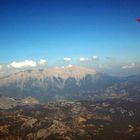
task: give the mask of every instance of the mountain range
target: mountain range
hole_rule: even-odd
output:
[[[0,80],[0,95],[9,96],[7,97],[25,98],[29,96],[34,97],[38,99],[43,102],[46,102],[51,100],[62,99],[71,99],[80,100],[84,99],[84,100],[88,99],[93,100],[97,99],[116,98],[133,98],[137,99],[140,95],[140,75],[134,75],[126,77],[117,77],[108,75],[101,73],[99,73],[94,69],[82,67],[70,66],[72,67],[58,68],[54,68],[34,70],[28,70],[22,71],[15,73],[7,75],[9,76],[1,77]]]

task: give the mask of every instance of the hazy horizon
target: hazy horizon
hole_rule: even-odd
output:
[[[26,68],[30,69],[35,68],[63,67],[71,65],[88,67],[93,68],[100,72],[109,73],[116,75],[125,75],[138,74],[140,67],[140,57],[139,53],[140,49],[140,43],[139,39],[140,35],[140,23],[136,20],[139,16],[140,10],[139,6],[140,2],[136,0],[126,0],[122,1],[118,0],[114,1],[108,0],[107,1],[101,0],[100,1],[94,0],[75,0],[77,1],[69,0],[66,1],[62,0],[58,1],[54,0],[19,0],[0,0],[0,17],[2,22],[0,24],[0,70],[1,76],[5,71],[9,72],[18,70],[19,71]]]

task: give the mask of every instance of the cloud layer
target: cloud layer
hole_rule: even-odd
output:
[[[132,63],[122,66],[122,69],[130,69],[135,67],[135,63]]]
[[[71,61],[73,59],[69,57],[64,57],[63,60],[66,61]]]
[[[31,67],[35,67],[37,65],[35,61],[31,60],[27,60],[19,62],[13,61],[10,65],[9,63],[8,67],[19,68]]]
[[[41,65],[45,65],[47,61],[44,59],[40,59],[39,64]]]
[[[91,57],[87,58],[89,57],[81,57],[78,59],[82,62],[89,61],[94,61],[99,60],[99,57],[97,56],[93,56]]]
[[[82,62],[87,61],[89,61],[89,58],[81,57],[78,59]]]
[[[98,60],[100,58],[97,56],[92,56],[92,60]]]

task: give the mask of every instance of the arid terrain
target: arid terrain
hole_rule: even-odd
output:
[[[38,103],[37,104],[19,105],[9,109],[0,109],[0,140],[107,140],[105,139],[114,140],[139,140],[140,136],[140,103],[134,101],[115,99],[105,100],[93,102],[94,101],[71,101],[61,100],[42,105]]]

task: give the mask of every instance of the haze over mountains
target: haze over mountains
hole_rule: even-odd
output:
[[[12,74],[11,74],[0,79],[0,93],[1,95],[13,97],[20,98],[31,96],[37,98],[41,101],[45,101],[54,100],[61,98],[66,99],[84,99],[84,100],[88,99],[92,100],[97,99],[111,98],[130,97],[135,97],[139,96],[140,89],[139,86],[140,81],[139,76],[131,76],[123,78],[120,78],[107,75],[102,73],[98,73],[95,69],[92,69],[83,67],[69,66],[71,67],[59,68],[44,69],[36,70],[28,70],[22,71]]]

